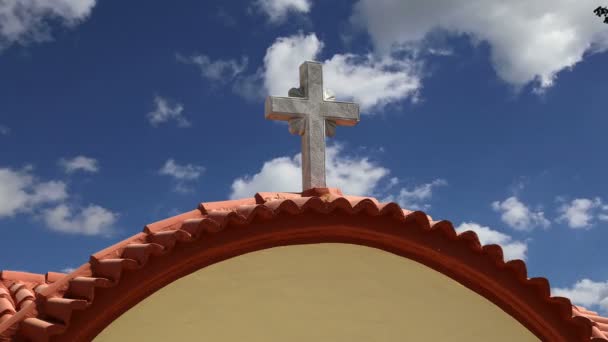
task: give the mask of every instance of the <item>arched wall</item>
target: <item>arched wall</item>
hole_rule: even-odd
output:
[[[337,210],[330,213],[309,212],[295,215],[287,211],[277,213],[270,218],[263,216],[245,223],[230,223],[215,233],[202,233],[193,241],[180,243],[164,255],[150,258],[141,269],[123,272],[121,279],[111,288],[96,288],[94,301],[86,309],[72,316],[68,329],[54,337],[53,341],[86,341],[91,340],[133,306],[174,281],[215,263],[252,252],[275,247],[305,244],[332,243],[352,244],[376,248],[415,261],[443,274],[485,298],[513,317],[541,340],[560,341],[580,340],[582,336],[588,336],[589,326],[584,320],[571,320],[571,306],[567,300],[549,298],[548,282],[543,278],[528,279],[523,262],[503,262],[497,246],[480,247],[475,235],[465,234],[457,237],[449,222],[436,224],[431,228],[424,214],[412,214],[404,218],[386,214],[378,216],[365,213],[353,214]],[[199,293],[203,296],[212,294]]]
[[[378,249],[348,244],[325,243],[277,247],[245,254],[201,269],[166,286],[136,305],[111,324],[96,338],[95,342],[126,341],[250,341],[255,342],[292,341],[296,342],[321,341],[350,342],[379,341],[539,341],[536,337],[516,320],[491,302],[450,278],[421,264]]]

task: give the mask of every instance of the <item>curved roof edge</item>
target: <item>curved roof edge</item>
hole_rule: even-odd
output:
[[[70,274],[50,273],[46,275],[5,271],[0,274],[0,340],[25,339],[35,341],[89,341],[118,316],[157,290],[177,279],[208,265],[239,255],[262,249],[286,245],[327,242],[351,243],[382,249],[422,263],[450,277],[496,304],[543,340],[560,341],[608,341],[608,319],[581,307],[573,306],[568,298],[551,297],[549,283],[546,278],[528,278],[525,263],[520,260],[504,261],[501,247],[497,245],[481,246],[476,234],[470,230],[457,235],[450,221],[434,221],[423,212],[404,210],[395,203],[379,203],[375,198],[346,196],[336,189],[312,189],[302,193],[257,193],[254,198],[200,204],[198,209],[147,225],[142,232],[92,255],[89,261]]]

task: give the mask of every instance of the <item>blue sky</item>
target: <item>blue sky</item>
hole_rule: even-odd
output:
[[[338,127],[336,137],[328,141],[328,183],[348,193],[399,202],[404,208],[421,209],[437,219],[448,219],[460,230],[475,229],[484,243],[500,243],[509,257],[525,259],[531,276],[546,276],[557,294],[568,296],[585,306],[608,312],[608,276],[606,244],[608,237],[608,194],[605,128],[608,124],[603,98],[607,95],[608,26],[592,13],[597,4],[589,1],[513,1],[508,5],[479,0],[462,2],[372,1],[259,0],[240,2],[207,1],[151,2],[147,3],[86,0],[62,0],[47,4],[18,0],[0,3],[0,230],[2,234],[0,268],[43,273],[76,267],[88,260],[88,255],[140,231],[145,224],[195,208],[199,202],[251,196],[257,191],[300,191],[299,138],[289,134],[286,125],[263,119],[263,101],[266,94],[285,96],[289,88],[298,85],[298,64],[310,58],[324,63],[325,85],[341,100],[354,100],[362,105],[361,123],[354,127]]]

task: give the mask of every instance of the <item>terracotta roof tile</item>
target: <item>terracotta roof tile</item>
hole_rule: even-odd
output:
[[[608,319],[581,307],[573,306],[567,298],[551,297],[549,282],[544,278],[528,278],[525,263],[519,259],[504,263],[501,247],[496,245],[481,245],[476,234],[470,231],[457,234],[449,221],[435,221],[423,212],[404,210],[395,203],[380,203],[374,198],[351,196],[344,196],[338,189],[312,189],[304,193],[259,193],[248,199],[201,203],[198,209],[147,225],[143,232],[92,255],[89,262],[69,274],[49,273],[45,275],[4,271],[0,273],[0,341],[10,341],[17,337],[35,341],[46,341],[54,336],[62,340],[71,340],[60,337],[70,333],[71,322],[93,308],[92,304],[96,302],[97,290],[119,288],[126,282],[125,272],[139,272],[154,263],[150,263],[151,258],[158,258],[159,262],[181,251],[205,234],[223,231],[228,226],[240,227],[261,222],[269,222],[278,217],[298,215],[302,217],[325,215],[329,219],[338,215],[359,215],[357,220],[369,217],[405,224],[412,229],[399,234],[418,234],[418,240],[432,245],[434,241],[444,241],[431,248],[425,248],[424,253],[442,258],[469,258],[465,267],[484,267],[483,277],[501,277],[494,281],[499,288],[505,280],[517,288],[502,290],[504,295],[515,301],[512,305],[528,305],[524,297],[517,299],[518,294],[525,294],[527,299],[534,298],[536,305],[549,312],[560,322],[560,326],[569,326],[573,331],[570,336],[589,341],[608,341]],[[469,287],[481,293],[485,290],[474,283],[467,283]],[[440,269],[451,277],[462,270]]]
[[[21,321],[37,313],[34,303],[36,299],[36,291],[66,275],[62,273],[50,272],[45,275],[24,272],[10,271],[0,271],[0,341],[10,341],[12,336],[16,333],[18,326],[12,323]]]
[[[608,317],[599,316],[597,312],[591,311],[583,307],[579,306],[573,306],[573,316],[583,317],[593,322],[592,333],[592,341],[608,341]]]
[[[16,312],[14,303],[12,302],[8,296],[0,296],[0,317],[6,314],[13,314]]]

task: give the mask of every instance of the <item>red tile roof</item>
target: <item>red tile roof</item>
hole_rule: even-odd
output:
[[[338,189],[314,189],[301,193],[257,193],[254,198],[200,204],[198,209],[147,225],[142,232],[91,256],[90,261],[70,274],[50,273],[45,275],[5,271],[0,274],[0,341],[12,341],[19,338],[34,341],[86,341],[91,339],[114,319],[154,291],[189,273],[213,263],[251,251],[283,245],[303,243],[334,242],[355,243],[379,248],[416,260],[449,276],[494,302],[542,339],[550,341],[608,341],[608,319],[581,307],[573,306],[568,299],[550,296],[549,282],[544,278],[528,278],[525,263],[519,259],[504,263],[501,247],[494,245],[482,246],[473,231],[457,234],[450,222],[434,220],[422,212],[404,210],[394,203],[380,203],[374,198],[343,196]]]
[[[602,317],[596,312],[588,310],[586,308],[579,306],[573,306],[573,316],[577,316],[584,317],[595,323],[593,324],[592,331],[592,337],[597,340],[601,341],[608,340],[608,317]]]

